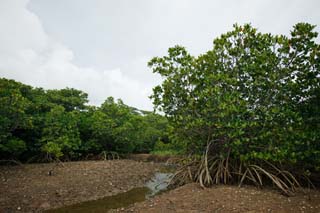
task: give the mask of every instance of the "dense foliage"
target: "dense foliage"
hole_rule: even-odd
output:
[[[207,155],[216,156],[212,159],[232,159],[248,165],[258,161],[271,162],[291,168],[298,168],[308,173],[320,171],[320,46],[316,41],[318,33],[314,31],[315,26],[304,23],[299,23],[294,26],[289,37],[282,35],[274,35],[267,33],[261,33],[249,25],[239,26],[234,24],[234,29],[214,40],[212,49],[204,54],[197,57],[191,56],[184,47],[178,46],[169,49],[167,56],[154,58],[148,63],[154,72],[163,76],[164,80],[162,84],[154,88],[153,100],[157,109],[164,112],[173,126],[175,134],[175,140],[182,144],[186,152],[198,154],[207,151]],[[222,175],[220,177],[228,179],[231,175]],[[228,167],[228,163],[224,163],[223,168]]]
[[[161,140],[166,141],[168,137],[167,132],[168,124],[166,118],[160,115],[149,112],[143,111],[127,106],[120,100],[116,101],[110,96],[100,107],[96,107],[87,105],[87,94],[78,90],[69,88],[58,90],[44,90],[40,88],[34,88],[12,80],[0,78],[0,159],[43,160],[58,158],[67,159],[82,159],[89,155],[96,155],[102,152],[116,152],[120,153],[145,152],[150,152]]]

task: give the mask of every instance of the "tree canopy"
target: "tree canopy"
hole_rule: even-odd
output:
[[[153,58],[149,63],[154,72],[160,74],[164,79],[162,83],[154,88],[152,98],[156,109],[164,112],[173,126],[175,137],[183,146],[187,152],[198,153],[203,153],[210,144],[211,155],[237,159],[242,162],[250,162],[262,160],[299,166],[305,170],[320,171],[320,46],[316,41],[318,33],[314,31],[315,26],[305,23],[298,23],[293,28],[289,36],[262,33],[248,24],[241,26],[235,24],[233,30],[222,35],[214,40],[212,49],[197,57],[190,55],[184,47],[180,46],[169,48],[167,56]]]
[[[0,113],[0,155],[2,159],[15,159],[26,160],[33,159],[44,160],[57,158],[64,159],[82,159],[89,155],[96,155],[102,152],[116,152],[120,153],[145,152],[149,152],[153,150],[155,143],[162,140],[166,136],[167,120],[163,116],[150,112],[142,111],[126,105],[120,100],[116,101],[111,97],[107,98],[105,102],[99,107],[92,106],[88,105],[88,95],[82,91],[71,88],[67,88],[59,90],[44,90],[41,88],[34,88],[12,80],[0,78],[0,100],[1,104]]]

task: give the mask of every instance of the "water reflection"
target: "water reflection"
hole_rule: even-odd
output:
[[[165,173],[157,172],[153,178],[149,181],[146,183],[146,187],[150,190],[148,194],[147,192],[147,198],[151,197],[161,192],[166,190],[171,179],[173,174],[171,173]]]

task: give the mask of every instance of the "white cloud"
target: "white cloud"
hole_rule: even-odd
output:
[[[46,88],[54,88],[73,87],[87,92],[91,103],[99,104],[109,96],[123,99],[125,103],[143,109],[152,109],[151,102],[148,97],[152,91],[152,87],[160,82],[160,77],[155,75],[147,67],[147,61],[154,56],[160,56],[166,54],[167,48],[176,44],[184,45],[193,54],[200,54],[211,48],[213,38],[231,29],[234,23],[242,24],[249,22],[263,32],[280,33],[288,33],[295,23],[300,22],[320,23],[320,15],[318,11],[320,0],[271,0],[267,1],[245,0],[241,1],[231,0],[163,0],[159,1],[141,0],[102,1],[98,0],[83,1],[75,0],[1,0],[0,7],[0,76],[14,79],[29,84]]]
[[[125,103],[144,109],[152,109],[152,105],[148,98],[148,91],[150,91],[153,85],[148,83],[142,85],[135,76],[125,75],[120,69],[106,70],[99,70],[92,68],[84,67],[80,67],[74,64],[73,60],[74,56],[73,51],[63,44],[56,41],[45,32],[40,19],[26,8],[27,1],[16,1],[8,0],[1,3],[0,12],[0,76],[10,78],[35,86],[47,88],[58,88],[71,87],[83,90],[89,94],[90,103],[97,105],[103,102],[108,96],[112,96],[123,99]],[[138,58],[132,65],[141,67],[141,62],[146,63]]]

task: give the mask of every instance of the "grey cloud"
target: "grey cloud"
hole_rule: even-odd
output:
[[[160,77],[151,73],[146,64],[154,56],[164,55],[168,47],[178,44],[184,45],[194,54],[199,54],[211,48],[213,38],[231,29],[233,23],[251,23],[260,30],[264,32],[281,33],[288,33],[294,23],[303,21],[318,24],[320,20],[320,15],[318,11],[320,4],[317,0],[294,1],[286,0],[272,0],[268,1],[246,0],[241,1],[233,0],[214,1],[204,0],[163,0],[159,1],[143,0],[124,0],[118,1],[88,0],[44,0],[18,1],[3,0],[0,6],[0,74],[5,77],[9,77],[35,85],[50,88],[70,86],[88,91],[92,103],[99,104],[109,95],[121,98],[128,104],[145,109],[151,109],[152,105],[148,97],[151,93],[152,87],[161,81]]]

